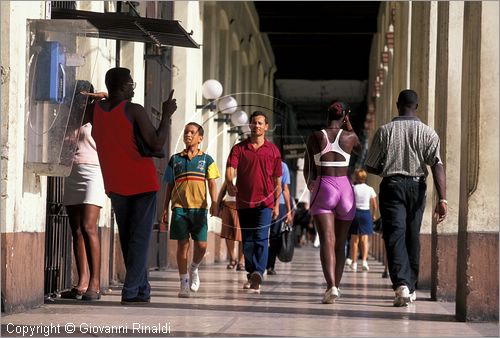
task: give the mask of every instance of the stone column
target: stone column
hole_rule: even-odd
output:
[[[435,84],[437,20],[437,2],[412,2],[411,27],[411,49],[410,72],[410,88],[416,91],[419,96],[419,106],[417,110],[417,114],[420,119],[431,127],[434,127],[434,93],[436,89]],[[422,222],[420,241],[421,242],[420,269],[418,283],[418,287],[429,288],[431,283],[431,230],[433,209],[435,205],[434,194],[434,188],[432,180],[432,175],[430,174],[427,180],[427,198],[424,216]]]
[[[438,28],[437,43],[435,109],[435,128],[441,139],[441,154],[447,177],[448,218],[440,225],[432,224],[432,248],[431,299],[436,300],[454,301],[456,289],[456,257],[460,175],[460,143],[455,141],[460,139],[461,121],[460,117],[461,107],[461,97],[463,25],[463,2],[439,2],[438,7]],[[433,212],[435,202],[433,198],[429,206]]]
[[[499,49],[498,2],[464,2],[464,27],[462,82],[462,103],[460,187],[457,275],[456,315],[459,321],[475,321],[498,320],[499,283],[498,236],[499,213],[498,208],[499,193],[498,189],[499,181],[498,173],[499,163],[498,127],[499,121],[498,111],[499,101]]]
[[[201,100],[201,89],[203,69],[203,53],[198,49],[178,47],[173,47],[172,58],[172,81],[175,91],[174,96],[177,101],[177,110],[172,121],[170,142],[170,153],[174,154],[181,151],[184,147],[183,138],[183,132],[185,124],[190,121],[196,122],[202,124],[202,118],[201,111],[196,111],[196,106]],[[174,20],[179,20],[186,31],[193,31],[193,39],[198,42],[203,41],[203,23],[200,19],[199,12],[200,14],[199,2],[190,1],[188,2],[174,2]],[[177,241],[169,239],[167,245],[167,263],[169,267],[177,267],[176,257]],[[191,258],[190,253],[189,262]]]

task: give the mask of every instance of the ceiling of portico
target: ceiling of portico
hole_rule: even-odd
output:
[[[327,105],[332,99],[340,99],[350,102],[355,117],[363,120],[366,108],[365,100],[368,78],[370,50],[373,37],[377,30],[377,20],[380,2],[370,1],[254,1],[259,17],[260,30],[268,35],[274,53],[277,70],[275,74],[276,84],[276,95],[292,105],[298,121],[300,133],[307,134],[312,130],[324,126],[324,112]]]

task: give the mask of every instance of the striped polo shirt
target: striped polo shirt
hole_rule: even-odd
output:
[[[209,179],[216,179],[220,177],[219,171],[214,161],[211,156],[199,150],[198,154],[190,160],[185,149],[181,152],[176,154],[171,157],[165,171],[164,178],[164,182],[174,185],[171,197],[172,209],[177,208],[200,208],[204,209],[208,208],[206,182]]]
[[[411,116],[398,116],[388,123],[380,127],[375,134],[364,165],[377,169],[382,168],[380,176],[384,177],[396,175],[415,176],[428,176],[427,165],[432,166],[436,164],[442,164],[440,153],[440,140],[438,135],[432,128],[421,122],[419,118]]]

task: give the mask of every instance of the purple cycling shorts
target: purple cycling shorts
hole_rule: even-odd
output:
[[[355,206],[353,188],[347,176],[322,176],[317,178],[311,196],[311,205],[310,210],[311,216],[328,213],[334,213],[337,219],[348,221],[353,220],[356,211]]]

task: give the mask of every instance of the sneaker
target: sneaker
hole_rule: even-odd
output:
[[[322,301],[323,304],[333,304],[338,297],[339,299],[339,291],[337,287],[333,286],[333,287],[329,289],[326,291]]]
[[[351,271],[356,272],[357,272],[357,263],[355,262],[353,263],[349,266],[351,270]]]
[[[345,263],[346,266],[351,266],[352,262],[352,259],[348,258],[346,258]]]
[[[382,278],[388,278],[389,276],[389,275],[388,271],[384,271],[382,274]]]
[[[365,260],[362,264],[362,270],[365,271],[369,271],[369,267],[367,262]]]
[[[407,306],[410,301],[410,293],[408,287],[405,285],[401,285],[396,289],[395,294],[395,298],[393,304],[396,307],[402,307]]]
[[[250,289],[251,283],[249,279],[248,281],[244,283],[243,288],[243,289],[247,290]]]
[[[275,270],[273,268],[269,268],[268,270],[267,268],[267,275],[275,275],[277,274]]]
[[[187,284],[181,283],[180,292],[179,290],[178,297],[181,298],[189,298],[190,296],[190,289],[189,284]]]
[[[316,248],[320,247],[320,241],[319,236],[320,235],[316,234],[315,239],[313,245]]]
[[[198,269],[194,270],[191,270],[190,273],[190,284],[191,282],[190,289],[191,291],[196,292],[198,291],[200,285],[200,281],[199,276]]]
[[[255,271],[251,274],[250,279],[250,287],[249,289],[257,293],[260,293],[260,286],[262,282],[262,277],[259,272]]]
[[[416,291],[414,291],[410,293],[410,302],[415,302],[416,300]]]

